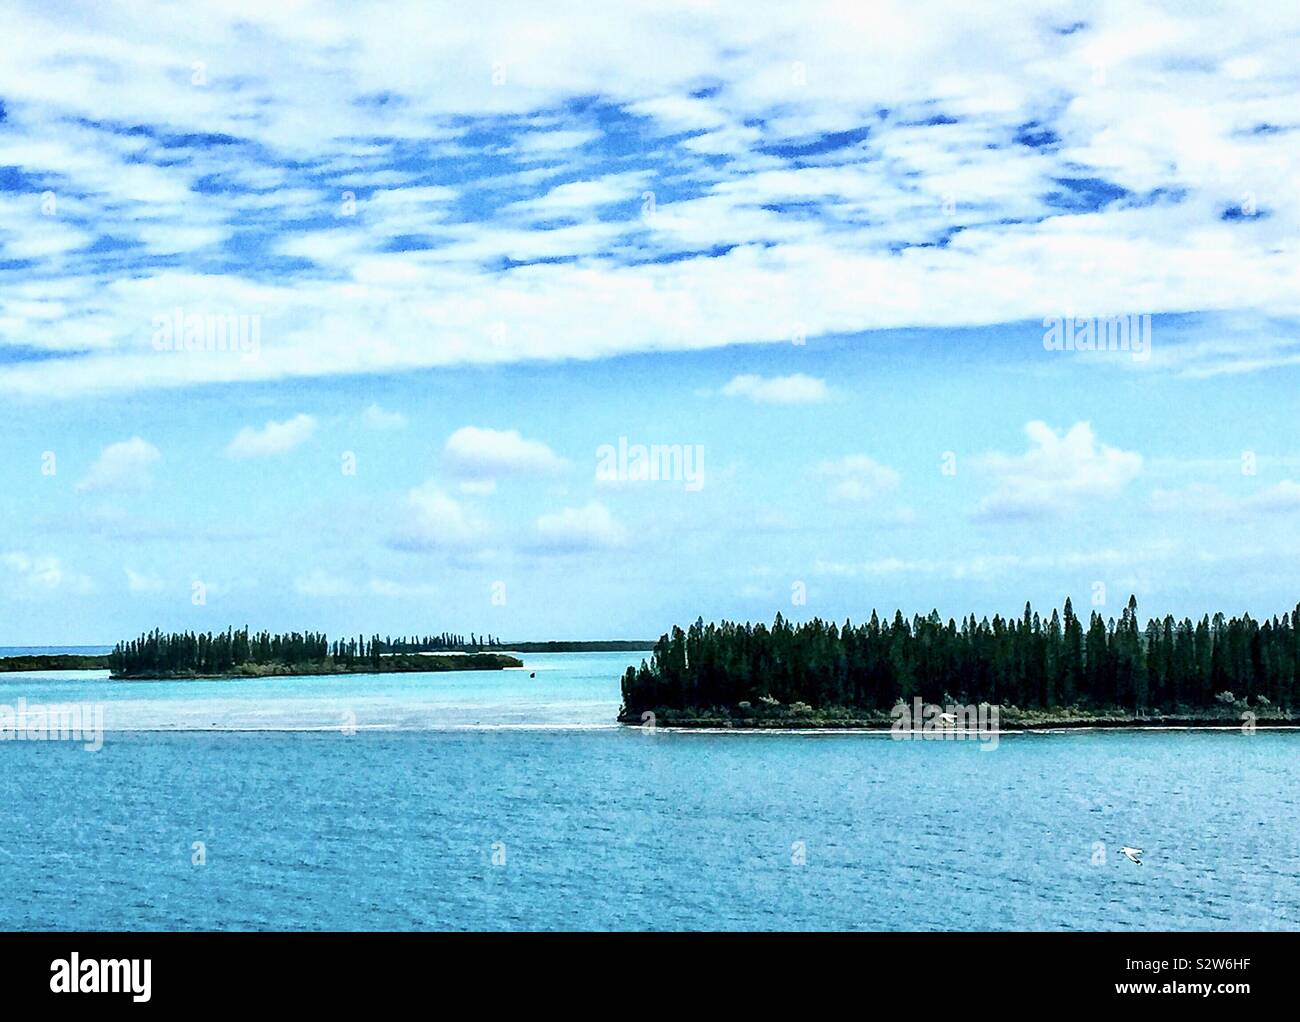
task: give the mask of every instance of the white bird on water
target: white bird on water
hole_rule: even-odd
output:
[[[1142,865],[1141,856],[1144,853],[1142,849],[1125,846],[1120,848],[1120,852],[1128,858],[1132,862],[1138,865]]]

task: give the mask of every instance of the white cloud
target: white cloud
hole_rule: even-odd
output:
[[[745,397],[757,403],[776,404],[807,404],[824,402],[830,397],[830,391],[824,381],[802,374],[774,377],[766,377],[748,374],[735,376],[722,390],[723,395],[731,397]]]
[[[260,585],[259,579],[248,575],[234,575],[222,578],[215,578],[204,572],[201,577],[196,576],[190,580],[190,586],[201,585],[208,599],[229,596],[236,593],[249,591],[257,589]]]
[[[35,262],[36,291],[58,286],[58,301],[9,289],[0,303],[0,343],[76,354],[65,359],[0,359],[0,390],[44,396],[523,361],[603,358],[627,353],[787,341],[796,324],[807,337],[893,328],[991,324],[1130,311],[1208,314],[1202,336],[1214,339],[1214,316],[1252,312],[1275,319],[1279,341],[1243,354],[1225,343],[1181,362],[1189,375],[1265,370],[1300,358],[1286,338],[1300,310],[1294,240],[1300,228],[1300,157],[1292,127],[1300,77],[1293,58],[1300,19],[1294,4],[1265,5],[1244,18],[1210,5],[1176,12],[1144,2],[1076,12],[1013,1],[990,13],[915,1],[749,8],[684,0],[628,0],[615,23],[570,7],[538,15],[524,2],[503,2],[466,30],[448,33],[441,8],[411,4],[391,18],[359,19],[332,7],[220,5],[204,12],[158,11],[144,37],[133,19],[104,7],[72,23],[36,5],[6,13],[7,54],[0,75],[7,109],[0,164],[55,187],[63,219],[33,220],[33,195],[0,200],[0,246]],[[264,342],[258,358],[162,358],[140,346],[138,329],[159,309],[203,305],[260,311]],[[403,147],[418,140],[433,166],[474,153],[464,138],[467,122],[487,125],[503,167],[488,184],[507,200],[485,224],[448,216],[458,190],[429,183],[403,163]],[[312,266],[268,273],[222,255],[252,209]],[[643,144],[614,163],[593,144],[591,114],[570,101],[593,95],[612,119],[626,112]],[[303,210],[335,211],[347,187],[362,195],[352,224],[303,231]],[[86,259],[89,236],[73,222],[128,243]],[[211,147],[160,143],[197,133],[230,135],[238,143]],[[206,59],[210,83],[192,88],[186,53]],[[1108,204],[1088,198],[1089,182],[1104,182]],[[1257,213],[1225,218],[1248,194]],[[644,190],[660,197],[652,216],[640,210]],[[492,320],[510,324],[503,338],[488,337]],[[556,230],[535,229],[539,218],[566,221]],[[159,128],[128,135],[121,123]]]
[[[1099,444],[1089,422],[1079,422],[1060,435],[1043,421],[1032,421],[1024,428],[1031,444],[1025,453],[1018,455],[993,452],[971,460],[975,468],[995,481],[995,491],[980,501],[974,516],[982,521],[1044,516],[1078,508],[1092,501],[1106,501],[1118,497],[1126,485],[1139,475],[1144,464],[1139,453]]]
[[[528,154],[550,156],[564,150],[579,148],[599,138],[601,133],[591,130],[556,130],[543,132],[535,132],[524,135],[516,144],[517,151]]]
[[[148,487],[152,483],[151,468],[161,457],[159,449],[136,435],[129,440],[111,444],[103,450],[77,488],[86,492],[116,492],[138,490]]]
[[[21,598],[37,598],[62,593],[82,595],[93,591],[94,585],[88,576],[67,569],[58,557],[46,555],[34,555],[21,551],[11,551],[0,555],[0,566],[7,573],[6,592]]]
[[[898,472],[866,455],[854,454],[832,461],[824,462],[816,468],[815,474],[829,483],[828,496],[833,502],[860,505],[872,503],[883,494],[896,490],[901,480]]]
[[[389,542],[394,548],[410,552],[422,552],[463,549],[477,545],[486,533],[486,525],[473,511],[449,495],[432,481],[409,491],[408,496],[405,521]]]
[[[177,226],[173,224],[153,223],[141,223],[137,229],[137,236],[151,253],[162,255],[184,253],[215,245],[225,240],[229,233],[227,229],[202,226]]]
[[[1152,509],[1160,512],[1179,514],[1198,514],[1226,518],[1240,518],[1261,514],[1273,514],[1300,511],[1300,483],[1292,480],[1284,480],[1250,495],[1242,497],[1227,494],[1217,487],[1204,484],[1194,484],[1179,490],[1156,489],[1152,495]]]
[[[544,553],[574,553],[613,548],[623,545],[627,537],[626,529],[617,521],[603,504],[593,501],[580,508],[567,508],[540,516],[536,523],[536,540],[533,549]]]
[[[24,231],[12,234],[0,233],[0,250],[6,258],[15,260],[38,259],[55,260],[76,249],[89,244],[93,241],[93,237],[50,218],[43,218],[30,223]]]
[[[480,479],[514,475],[538,475],[555,473],[564,467],[564,462],[543,442],[523,438],[516,430],[504,431],[468,426],[455,431],[447,440],[444,450],[444,459],[449,469],[458,475]]]
[[[314,416],[300,414],[283,422],[270,421],[260,430],[249,427],[242,428],[224,450],[227,456],[236,459],[246,459],[276,455],[292,450],[308,440],[315,431],[316,421]]]
[[[157,593],[164,591],[165,583],[161,578],[155,575],[138,572],[127,566],[124,571],[127,578],[128,590],[133,593]]]
[[[598,179],[569,182],[555,187],[539,198],[516,204],[515,210],[541,216],[559,216],[592,210],[599,206],[622,203],[639,210],[642,200],[643,190],[651,178],[648,170],[607,175]]]
[[[366,428],[377,431],[394,431],[404,429],[408,423],[405,415],[399,412],[387,411],[377,404],[372,404],[364,410],[362,417],[363,424]]]

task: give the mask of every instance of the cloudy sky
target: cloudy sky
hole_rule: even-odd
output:
[[[363,5],[221,2],[156,7],[7,2],[0,58],[0,645],[109,642],[145,628],[310,627],[338,631],[488,630],[510,638],[655,636],[672,622],[704,617],[865,617],[872,609],[994,613],[1065,599],[1114,614],[1133,591],[1146,612],[1283,611],[1300,598],[1300,466],[1296,410],[1300,384],[1300,11],[1293,5],[1003,3],[978,15],[963,4],[670,2]],[[604,478],[602,450],[681,444],[677,479]],[[1136,350],[1056,350],[1050,337],[1104,319],[1132,326]]]

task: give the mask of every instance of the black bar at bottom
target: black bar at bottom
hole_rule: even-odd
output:
[[[6,1007],[61,1005],[79,1010],[114,1002],[133,1010],[281,1005],[298,1009],[400,1006],[414,998],[427,1005],[492,1013],[508,1005],[555,1008],[603,1005],[613,1011],[630,999],[680,1007],[719,1002],[732,1011],[792,1004],[811,1009],[831,996],[864,1007],[897,1003],[957,1007],[1022,1005],[1119,1008],[1163,1002],[1182,1009],[1200,1002],[1216,1010],[1294,1005],[1300,933],[1127,933],[597,934],[197,933],[0,933],[0,982]],[[89,991],[116,985],[119,992]]]

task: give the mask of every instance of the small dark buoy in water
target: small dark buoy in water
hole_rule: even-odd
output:
[[[534,678],[536,677],[536,673],[535,672],[531,672],[530,674],[530,678]]]

